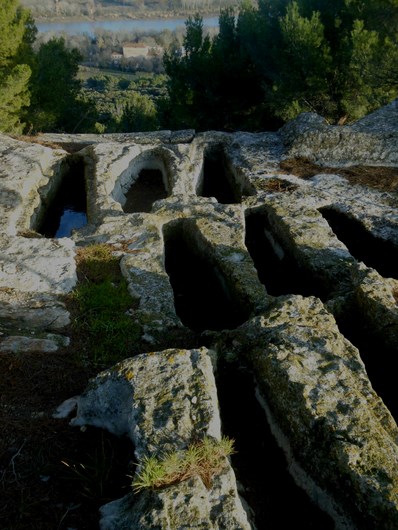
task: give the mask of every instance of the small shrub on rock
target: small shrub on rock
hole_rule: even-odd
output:
[[[226,458],[234,453],[233,445],[234,441],[224,436],[221,440],[216,440],[212,438],[206,437],[199,442],[193,443],[185,450],[168,453],[161,457],[153,456],[145,456],[139,466],[139,470],[132,484],[134,492],[139,492],[145,489],[158,489],[169,486],[183,481],[195,476],[199,476],[207,488],[211,487],[212,478],[226,467]]]

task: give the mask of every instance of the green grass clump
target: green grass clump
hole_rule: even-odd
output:
[[[99,283],[107,280],[116,282],[120,281],[121,277],[119,264],[120,258],[114,255],[114,250],[110,245],[104,244],[94,244],[89,246],[78,248],[76,257],[78,277],[80,282],[89,281],[87,282]]]
[[[91,361],[102,365],[121,360],[129,356],[140,335],[140,327],[133,320],[128,311],[133,308],[134,302],[128,292],[127,283],[120,273],[119,258],[114,255],[112,247],[104,244],[99,244],[78,249],[77,262],[79,282],[71,297],[74,308],[74,320],[73,327],[79,341],[87,352]]]
[[[187,449],[166,454],[162,457],[150,456],[144,457],[139,467],[139,470],[133,481],[132,485],[135,492],[139,492],[145,489],[157,489],[169,486],[183,481],[194,476],[199,476],[207,488],[211,487],[212,478],[219,473],[225,468],[227,457],[234,453],[233,442],[234,441],[224,436],[220,441],[207,437],[201,441],[190,445]]]

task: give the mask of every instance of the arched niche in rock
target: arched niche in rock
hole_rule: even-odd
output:
[[[119,177],[112,194],[113,198],[120,203],[124,212],[129,213],[150,212],[155,201],[168,197],[171,193],[173,185],[171,168],[174,162],[174,156],[168,149],[162,148],[145,151],[131,161],[128,167]]]

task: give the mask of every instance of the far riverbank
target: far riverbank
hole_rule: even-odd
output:
[[[96,29],[101,29],[114,32],[132,31],[141,32],[160,32],[165,30],[174,31],[179,28],[184,28],[186,17],[160,18],[149,18],[139,18],[96,20],[81,20],[77,21],[63,20],[59,22],[52,22],[36,23],[37,28],[40,33],[46,33],[51,32],[55,33],[78,34],[85,34],[94,35]],[[203,16],[203,25],[208,28],[218,26],[218,16]]]
[[[106,22],[122,20],[135,20],[158,19],[180,19],[185,20],[190,16],[194,16],[198,11],[175,11],[171,12],[157,11],[138,11],[130,9],[130,12],[126,11],[119,13],[115,13],[103,15],[93,16],[79,15],[81,16],[47,16],[49,17],[34,16],[34,18],[36,25],[51,24],[76,23],[87,22],[85,23],[100,22]],[[219,17],[220,10],[200,10],[200,16],[206,18]]]

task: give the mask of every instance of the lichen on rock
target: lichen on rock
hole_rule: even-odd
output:
[[[89,385],[86,391],[77,401],[77,414],[70,424],[75,426],[92,425],[106,429],[118,435],[127,434],[134,444],[136,457],[139,461],[146,455],[162,455],[185,449],[193,441],[209,436],[218,440],[222,437],[216,389],[211,358],[207,350],[202,348],[197,350],[181,350],[175,349],[145,354],[126,360],[99,374]],[[234,528],[251,529],[237,492],[233,471],[227,460],[225,470],[213,480],[210,489],[197,477],[158,491],[145,491],[137,496],[132,493],[103,507],[101,525],[102,530],[130,528],[194,528]]]
[[[240,354],[244,356],[254,371],[260,393],[272,415],[271,421],[277,424],[288,441],[290,451],[300,467],[323,492],[324,500],[318,495],[318,501],[329,509],[334,518],[351,521],[355,528],[395,528],[398,523],[398,486],[396,470],[398,463],[398,429],[388,410],[372,388],[358,350],[340,334],[333,317],[316,298],[286,297],[280,299],[268,312],[249,321],[236,331],[228,334],[243,346]],[[309,482],[298,473],[296,479],[304,485]]]

